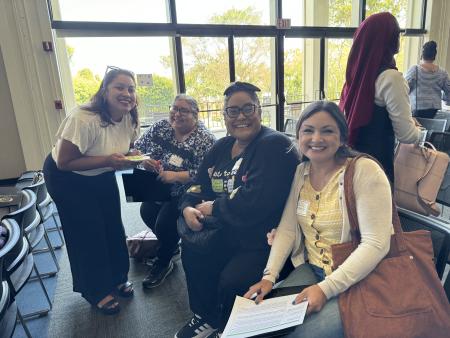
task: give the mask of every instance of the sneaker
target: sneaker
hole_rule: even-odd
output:
[[[167,264],[162,264],[160,260],[157,260],[154,264],[150,269],[148,274],[143,281],[143,287],[146,288],[153,288],[158,286],[162,284],[166,277],[172,272],[174,265],[172,261],[171,261],[166,265]]]
[[[201,338],[210,337],[208,336],[217,330],[213,328],[208,324],[198,315],[194,314],[194,316],[175,334],[174,338]]]
[[[220,338],[222,335],[223,334],[218,332],[220,331],[216,330],[212,332],[212,333],[205,337],[206,338]]]

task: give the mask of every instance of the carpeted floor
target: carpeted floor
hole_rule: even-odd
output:
[[[47,337],[78,337],[82,338],[95,337],[173,337],[175,333],[190,317],[184,274],[179,256],[175,258],[175,268],[160,287],[150,290],[143,290],[141,282],[147,272],[145,266],[132,260],[129,279],[135,282],[135,296],[129,300],[121,300],[122,311],[116,316],[104,316],[89,305],[80,295],[72,292],[72,284],[69,264],[66,253],[64,252],[60,261],[61,269],[58,278],[54,301],[53,309],[49,316],[50,322]],[[146,228],[139,215],[139,203],[126,203],[121,189],[122,199],[122,215],[127,235],[131,235]],[[118,174],[119,187],[122,188],[121,178]],[[46,337],[43,335],[33,335],[37,337]]]

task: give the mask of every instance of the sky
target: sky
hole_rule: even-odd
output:
[[[152,73],[172,78],[171,68],[164,68],[161,63],[161,56],[166,56],[170,54],[169,43],[169,37],[113,37],[91,38],[84,37],[82,38],[66,38],[66,44],[75,49],[71,64],[71,71],[74,76],[82,68],[89,68],[102,77],[107,65],[111,65],[129,69],[137,73]],[[86,21],[144,22],[167,22],[166,15],[165,0],[59,0],[61,20]],[[177,17],[179,23],[207,23],[209,18],[215,14],[222,14],[227,10],[233,8],[241,9],[252,6],[262,13],[262,24],[269,24],[269,0],[176,0],[177,6]],[[299,0],[283,0],[284,13],[300,13],[301,9]],[[293,24],[299,25],[300,16],[292,20]],[[56,11],[54,9],[55,19],[58,19]],[[302,44],[295,43],[297,49]],[[286,47],[290,48],[291,44],[287,42]]]

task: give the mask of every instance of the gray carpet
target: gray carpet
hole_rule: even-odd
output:
[[[144,290],[140,284],[146,273],[146,266],[131,260],[129,279],[135,282],[135,296],[129,300],[120,300],[122,311],[116,316],[104,316],[89,305],[79,294],[72,292],[72,285],[70,268],[66,253],[64,252],[60,262],[61,270],[58,274],[58,278],[53,310],[50,315],[50,324],[47,337],[81,337],[85,338],[92,337],[173,337],[176,331],[189,319],[191,314],[189,309],[184,274],[179,256],[175,260],[174,270],[160,287],[150,290]],[[147,228],[139,216],[139,203],[126,203],[124,197],[123,190],[121,190],[122,206],[122,215],[127,235],[131,235]],[[122,188],[121,177],[118,176],[119,187]]]

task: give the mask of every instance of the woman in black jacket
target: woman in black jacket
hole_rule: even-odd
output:
[[[194,314],[193,318],[182,328],[178,331],[175,337],[192,337],[198,335],[212,337],[217,336],[223,330],[232,308],[236,295],[243,295],[251,282],[260,280],[270,249],[266,235],[279,221],[287,197],[298,160],[298,154],[288,138],[280,133],[261,125],[261,107],[256,93],[260,89],[248,83],[236,82],[225,90],[224,117],[229,136],[220,139],[206,156],[199,169],[197,179],[182,200],[181,207],[187,226],[194,231],[201,231],[203,227],[202,222],[205,216],[214,216],[223,229],[219,242],[210,253],[196,252],[182,243],[182,261],[186,276],[191,310]]]

